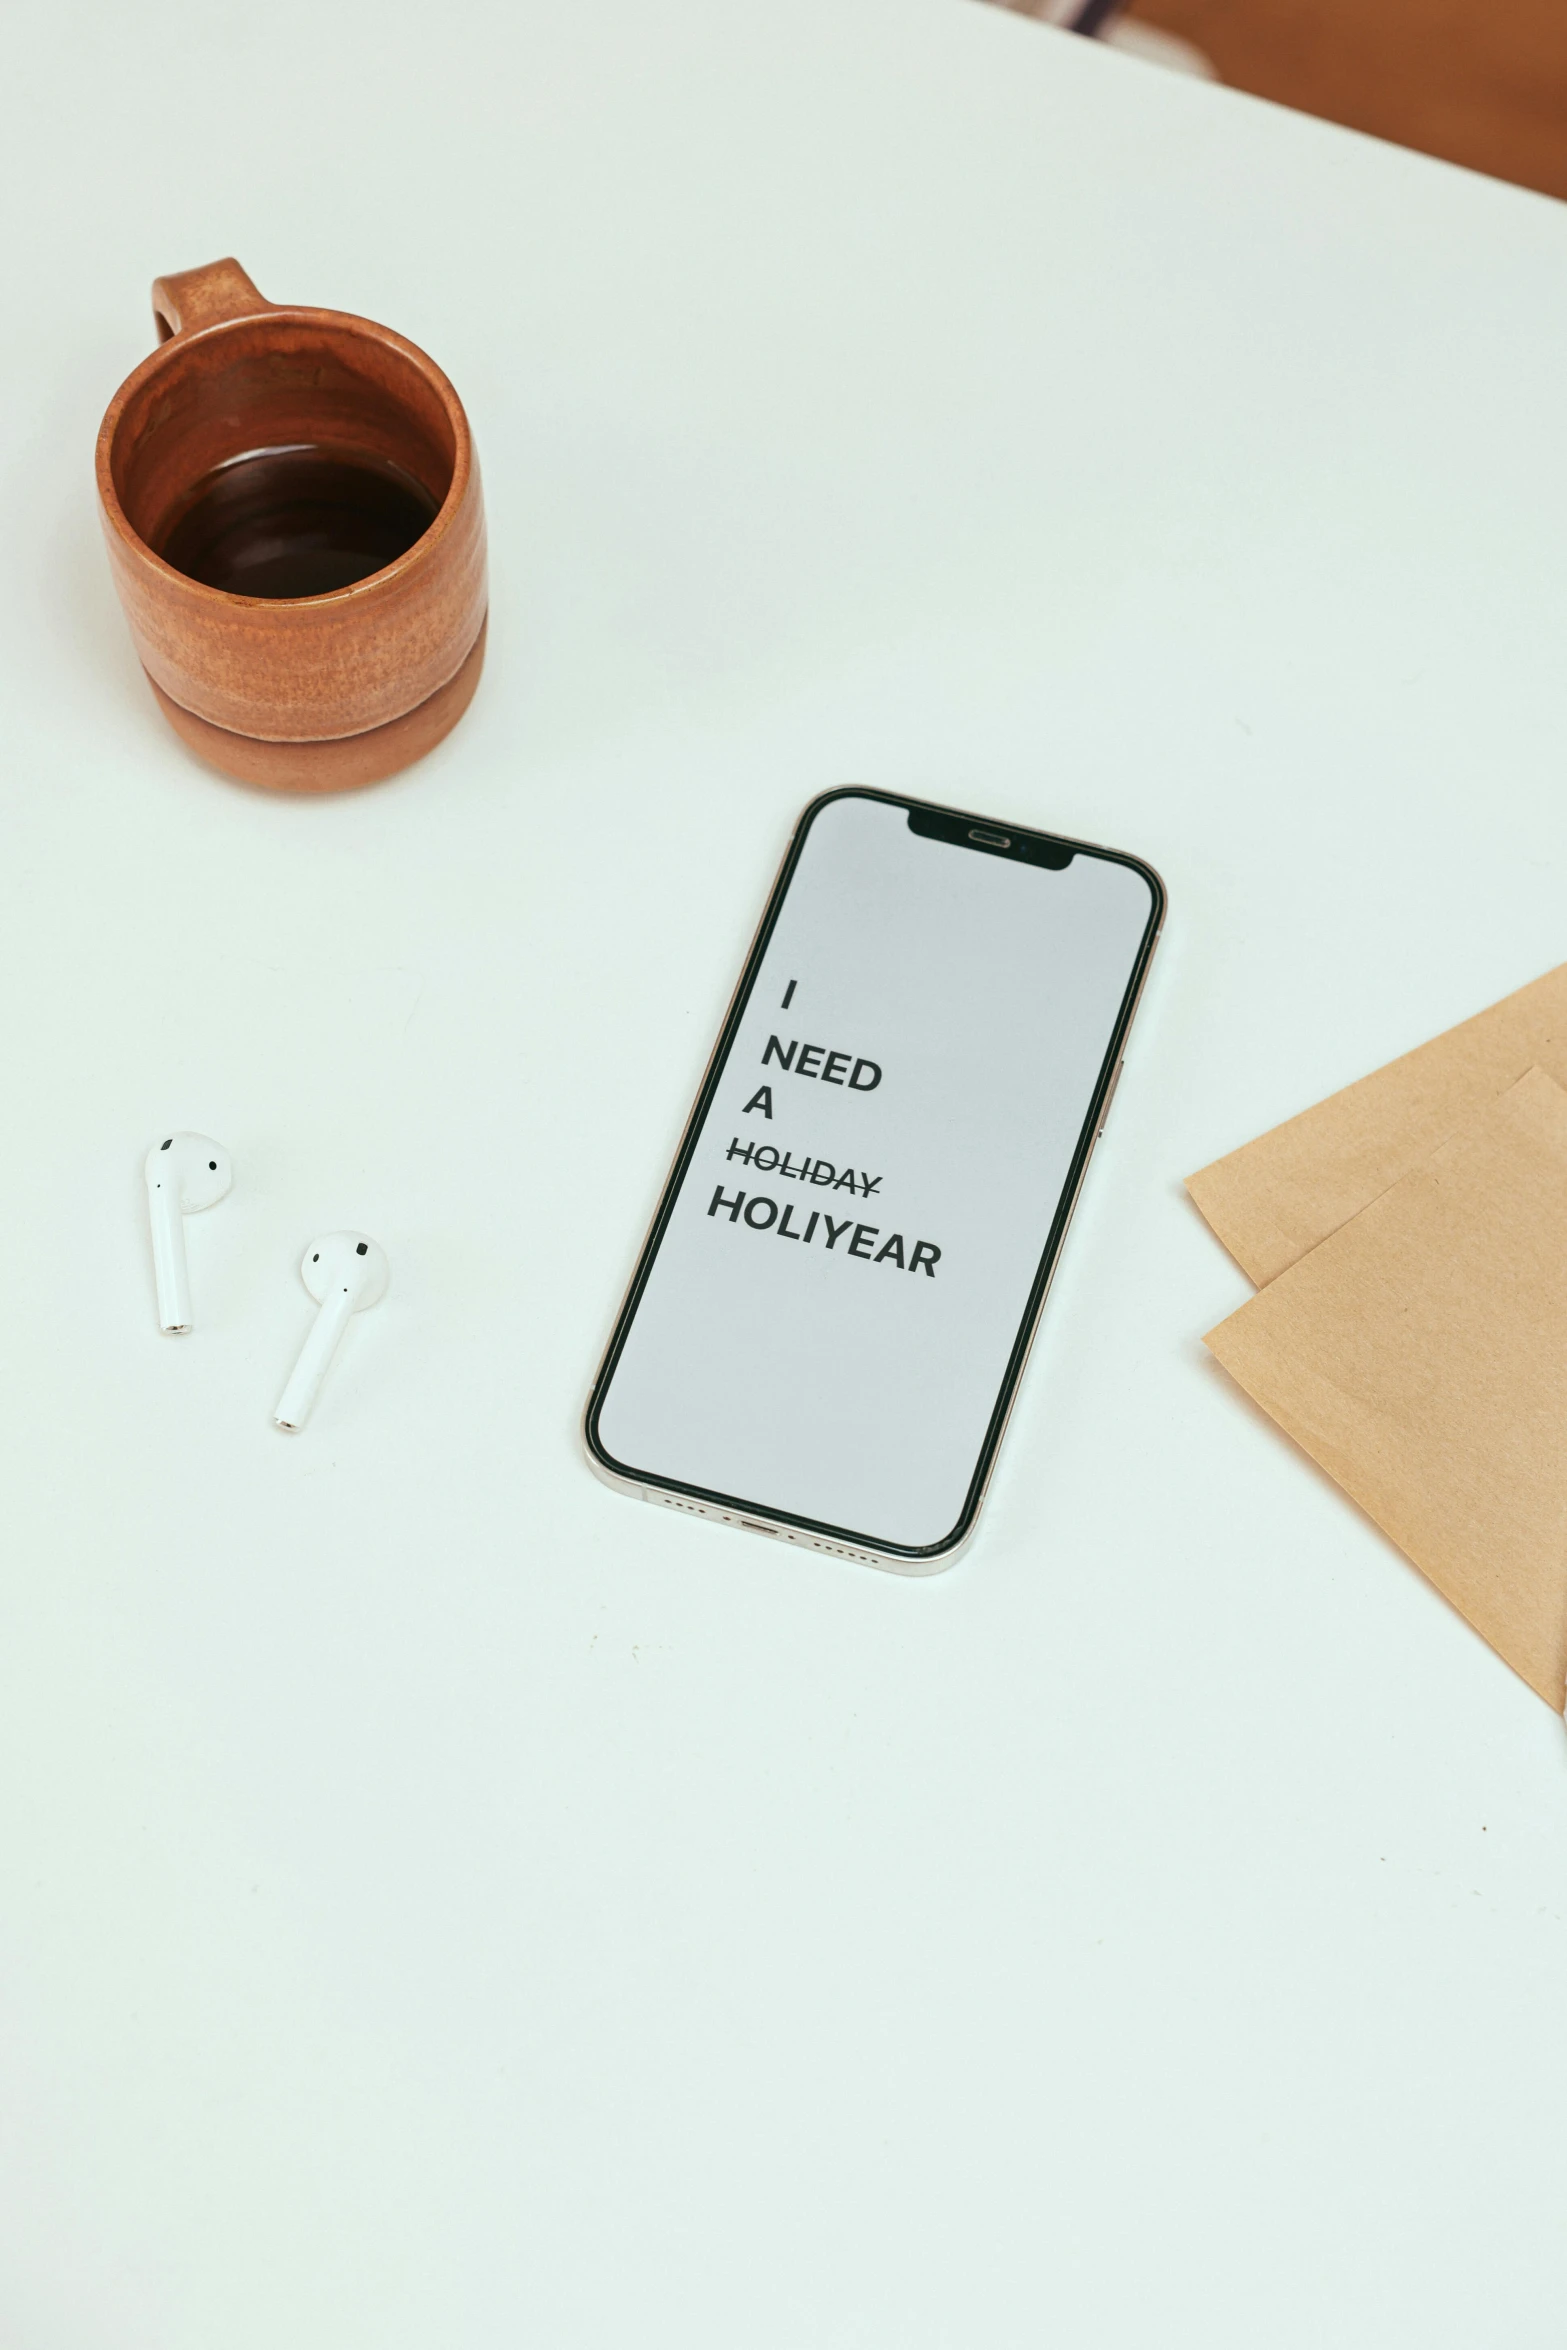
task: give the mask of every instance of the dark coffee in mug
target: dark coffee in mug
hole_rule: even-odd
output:
[[[306,443],[246,451],[213,468],[191,486],[170,515],[155,550],[172,568],[209,587],[244,596],[281,600],[317,597],[351,585],[387,567],[412,547],[434,521],[440,504],[412,474],[388,458],[332,443]]]
[[[269,303],[232,256],[156,280],[152,295],[160,344],[121,385],[100,426],[96,464],[99,506],[111,567],[137,650],[166,719],[187,744],[225,773],[263,788],[310,792],[355,788],[399,771],[445,738],[469,704],[484,662],[487,593],[482,493],[467,418],[452,386],[428,355],[386,327],[342,311]]]

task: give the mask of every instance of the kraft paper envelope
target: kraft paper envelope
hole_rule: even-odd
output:
[[[1235,1379],[1362,1507],[1530,1686],[1561,1712],[1567,1671],[1567,1092],[1536,1069],[1471,1117],[1461,1131],[1208,1335],[1206,1343]]]
[[[1263,1287],[1425,1159],[1484,1101],[1493,1098],[1535,1065],[1567,1085],[1567,966],[1563,966],[1186,1179],[1187,1189],[1214,1231],[1255,1283]]]

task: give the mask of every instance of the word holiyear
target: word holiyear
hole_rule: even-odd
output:
[[[784,1072],[861,1092],[873,1090],[881,1083],[882,1069],[872,1060],[854,1056],[847,1051],[792,1039],[786,1048],[776,1035],[770,1035],[761,1059],[764,1069],[776,1060]],[[744,1114],[759,1110],[769,1121],[773,1115],[772,1085],[765,1082],[742,1108]]]
[[[820,1158],[805,1158],[796,1165],[787,1149],[781,1152],[772,1144],[743,1142],[735,1136],[725,1154],[726,1160],[738,1159],[764,1173],[777,1172],[783,1177],[808,1182],[818,1187],[845,1188],[867,1197],[880,1189],[882,1177],[873,1178],[852,1168],[839,1171],[834,1163]]]
[[[812,1211],[802,1231],[793,1228],[794,1203],[785,1203],[780,1214],[779,1203],[768,1196],[739,1192],[727,1197],[721,1184],[715,1190],[707,1212],[710,1218],[723,1211],[732,1225],[741,1219],[752,1231],[773,1231],[777,1237],[812,1244],[820,1225],[828,1252],[833,1251],[846,1233],[852,1232],[845,1254],[878,1264],[888,1262],[910,1272],[922,1270],[933,1279],[941,1248],[922,1240],[914,1242],[907,1257],[904,1235],[892,1233],[881,1247],[873,1251],[871,1244],[881,1237],[879,1228],[855,1222],[851,1216],[837,1222],[825,1211]]]

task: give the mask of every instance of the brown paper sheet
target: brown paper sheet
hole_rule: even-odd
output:
[[[1206,1343],[1235,1379],[1362,1507],[1530,1686],[1561,1712],[1567,1675],[1567,1092],[1536,1069],[1467,1120],[1461,1131],[1208,1335]]]
[[[1207,1222],[1255,1283],[1263,1287],[1427,1158],[1479,1106],[1536,1066],[1567,1085],[1567,970],[1567,964],[1186,1179],[1187,1188]]]

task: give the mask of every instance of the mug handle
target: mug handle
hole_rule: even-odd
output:
[[[276,307],[262,295],[235,259],[228,257],[206,265],[156,278],[151,289],[154,315],[160,344],[182,333],[192,333],[242,315],[266,312]]]

